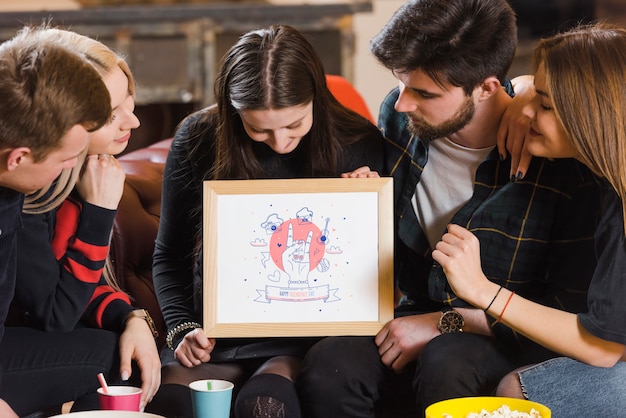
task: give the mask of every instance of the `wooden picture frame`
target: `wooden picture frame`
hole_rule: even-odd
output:
[[[393,317],[394,301],[393,266],[393,185],[391,177],[362,179],[318,179],[225,180],[205,181],[203,185],[203,328],[208,337],[248,337],[374,335]]]

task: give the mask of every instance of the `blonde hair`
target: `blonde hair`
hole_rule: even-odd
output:
[[[620,197],[624,208],[626,200],[626,28],[601,22],[591,25],[582,25],[563,33],[541,40],[536,47],[533,60],[535,69],[542,65],[545,71],[548,93],[551,97],[556,116],[579,153],[579,159],[597,174],[606,178]],[[626,235],[626,206],[623,214]]]
[[[27,27],[21,30],[36,41],[52,43],[61,47],[82,57],[94,67],[103,78],[119,67],[128,78],[129,94],[134,95],[135,91],[135,84],[133,76],[127,63],[122,57],[101,42],[83,35],[64,29],[43,26],[34,28]],[[78,178],[87,154],[86,150],[79,158],[79,162],[74,168],[65,170],[56,180],[53,184],[26,197],[24,202],[23,213],[38,214],[47,212],[59,206],[71,192]]]
[[[101,76],[92,65],[80,56],[54,43],[33,35],[33,31],[20,29],[15,36],[0,45],[0,96],[4,100],[0,110],[0,148],[7,149],[29,147],[34,162],[41,162],[53,151],[59,148],[64,135],[74,126],[79,125],[92,132],[105,125],[110,118],[111,112],[111,104],[109,92]]]
[[[23,28],[25,32],[34,39],[43,42],[52,43],[78,55],[93,66],[102,77],[108,76],[115,68],[120,68],[128,79],[129,94],[135,95],[135,82],[131,71],[124,58],[102,43],[86,36],[67,30],[45,26],[33,28]],[[78,163],[73,168],[64,170],[53,184],[25,197],[23,212],[29,214],[39,214],[47,212],[56,208],[69,196],[79,178],[87,153],[87,149],[79,156]],[[111,260],[108,254],[107,256],[103,273],[108,285],[117,290],[121,290],[115,278]]]

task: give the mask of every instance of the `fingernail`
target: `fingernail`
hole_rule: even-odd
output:
[[[129,378],[128,372],[127,371],[123,371],[125,372],[122,372],[121,377],[122,381],[127,381]]]
[[[517,181],[516,180],[516,176],[515,175],[511,175],[510,177],[510,181],[513,182]]]
[[[518,171],[517,176],[517,178],[516,178],[518,181],[522,179],[523,175],[524,174],[520,171]]]

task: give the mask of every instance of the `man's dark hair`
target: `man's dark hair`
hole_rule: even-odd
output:
[[[420,69],[439,84],[447,83],[462,88],[468,94],[488,77],[496,76],[502,83],[514,59],[517,42],[517,30],[515,14],[506,0],[408,0],[393,16],[381,31],[370,41],[370,50],[386,68],[400,72],[409,72]]]

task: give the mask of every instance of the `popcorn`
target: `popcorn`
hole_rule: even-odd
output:
[[[507,405],[503,405],[495,411],[490,412],[484,409],[477,413],[475,412],[469,413],[465,418],[541,418],[541,414],[533,408],[529,413],[524,412],[520,412],[516,410],[511,411],[511,409]],[[448,414],[444,414],[442,418],[454,418]]]

